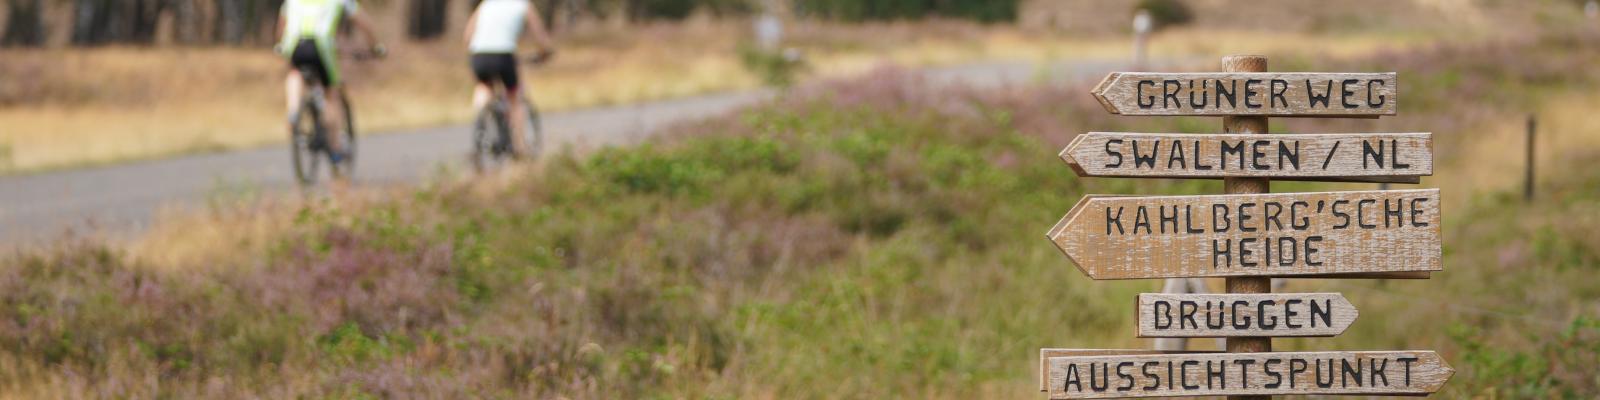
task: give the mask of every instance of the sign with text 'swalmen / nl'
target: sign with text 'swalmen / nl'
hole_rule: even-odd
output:
[[[1439,391],[1455,372],[1433,351],[1366,351],[1272,352],[1272,337],[1329,337],[1345,333],[1361,315],[1356,305],[1339,293],[1275,293],[1282,278],[1426,279],[1442,269],[1441,202],[1439,189],[1271,193],[1271,180],[1413,183],[1433,174],[1432,133],[1268,134],[1268,116],[1373,118],[1396,114],[1400,98],[1396,73],[1270,73],[1262,56],[1224,56],[1224,73],[1114,72],[1091,91],[1109,113],[1134,116],[1221,116],[1223,134],[1088,132],[1076,137],[1059,155],[1081,177],[1222,179],[1226,194],[1171,196],[1085,195],[1046,235],[1083,273],[1096,280],[1168,278],[1167,293],[1144,293],[1135,298],[1136,337],[1160,339],[1155,350],[1040,349],[1039,386],[1052,399],[1213,396],[1253,400],[1278,395],[1427,395]],[[1223,351],[1183,351],[1185,338],[1224,338]],[[1224,278],[1225,294],[1199,293],[1206,277]]]
[[[1078,136],[1059,154],[1080,176],[1099,177],[1201,178],[1257,177],[1281,180],[1306,180],[1417,183],[1418,177],[1432,175],[1432,139],[1429,133],[1317,134],[1293,135],[1124,133],[1092,132]]]

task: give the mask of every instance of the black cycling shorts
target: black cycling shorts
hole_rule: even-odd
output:
[[[517,62],[513,54],[497,53],[487,53],[483,54],[472,54],[471,59],[471,66],[478,82],[490,85],[500,81],[508,91],[515,91],[519,85]]]
[[[291,67],[301,71],[312,71],[320,81],[325,85],[331,85],[337,83],[332,81],[327,65],[324,61],[316,43],[313,39],[302,39],[297,44],[294,49],[290,58],[290,63]]]

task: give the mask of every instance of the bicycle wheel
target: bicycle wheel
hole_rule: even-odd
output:
[[[330,159],[330,171],[335,178],[343,179],[352,176],[354,171],[357,151],[356,128],[355,120],[347,95],[340,97],[340,105],[344,121],[343,137],[344,157],[343,161],[338,163],[332,163],[333,152],[331,148],[325,148],[324,151]]]
[[[504,122],[503,105],[497,101],[480,111],[474,123],[473,144],[471,159],[475,172],[484,173],[499,168],[506,157],[507,147],[503,140],[507,126]]]
[[[523,159],[527,161],[535,160],[541,155],[543,148],[544,134],[542,128],[541,116],[535,104],[524,95],[521,98],[526,116],[524,123],[524,141],[526,154],[523,154]]]
[[[296,178],[301,185],[310,185],[316,182],[320,161],[319,153],[325,146],[319,139],[322,133],[320,109],[308,100],[291,118],[291,138],[290,142],[292,163]]]

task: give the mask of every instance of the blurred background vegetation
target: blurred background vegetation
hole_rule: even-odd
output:
[[[1143,348],[1150,344],[1133,336],[1132,298],[1161,287],[1153,281],[1093,282],[1083,276],[1041,235],[1085,193],[1173,195],[1221,192],[1214,180],[1078,179],[1055,155],[1075,135],[1085,131],[1215,132],[1217,118],[1127,118],[1109,115],[1087,93],[1092,82],[1055,83],[1048,65],[1128,59],[1128,23],[1137,4],[1178,4],[1190,17],[1153,36],[1151,53],[1175,59],[1173,69],[1210,70],[1225,53],[1262,53],[1277,71],[1398,71],[1404,90],[1399,116],[1380,119],[1273,119],[1274,132],[1435,132],[1436,173],[1422,184],[1443,189],[1445,270],[1424,281],[1293,279],[1288,292],[1343,292],[1361,311],[1361,318],[1339,338],[1276,339],[1277,350],[1437,349],[1459,371],[1440,398],[1596,398],[1600,384],[1600,193],[1600,123],[1600,27],[1573,1],[1322,1],[1020,1],[1008,22],[985,2],[792,2],[796,18],[787,44],[806,50],[821,78],[801,81],[772,101],[690,124],[635,146],[563,152],[543,162],[482,179],[440,178],[414,186],[359,189],[331,197],[218,195],[205,210],[171,213],[132,239],[81,232],[0,254],[0,398],[174,397],[816,398],[1029,398],[1037,395],[1038,347]],[[280,60],[258,48],[169,44],[157,33],[152,44],[78,47],[66,36],[51,36],[43,49],[0,49],[0,136],[19,158],[58,148],[59,162],[116,158],[70,152],[103,140],[124,148],[187,128],[206,139],[278,122]],[[613,2],[566,27],[562,62],[535,75],[536,87],[577,107],[754,87],[759,79],[739,73],[748,2]],[[399,43],[394,64],[367,70],[364,115],[406,120],[390,126],[449,124],[464,98],[465,74],[453,21],[437,40]],[[1038,66],[1038,82],[993,88],[940,85],[919,77],[914,67],[998,59]],[[1540,120],[1538,197],[1520,199],[1522,124],[1532,114]],[[406,34],[408,3],[367,1],[395,37]],[[1373,185],[1278,182],[1278,192],[1368,189]],[[144,132],[133,114],[163,115],[170,124]],[[206,71],[210,84],[170,71]],[[115,136],[87,131],[116,122]],[[8,0],[59,8],[70,2]],[[42,146],[51,134],[76,140]],[[466,7],[450,1],[452,22]]]

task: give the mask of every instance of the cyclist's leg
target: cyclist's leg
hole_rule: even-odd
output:
[[[472,101],[474,115],[480,114],[493,98],[493,84],[498,80],[491,54],[473,54],[470,58],[470,65],[476,81]]]
[[[346,156],[345,149],[345,119],[343,104],[344,97],[343,82],[338,67],[336,55],[331,45],[318,43],[318,52],[320,56],[326,88],[325,93],[326,103],[323,114],[324,132],[328,133],[326,138],[333,160],[338,163]]]
[[[508,55],[503,58],[505,64],[501,79],[506,90],[508,119],[511,126],[510,131],[512,150],[515,157],[527,156],[530,149],[524,136],[527,114],[522,103],[521,86],[519,81],[517,63],[514,55]]]

